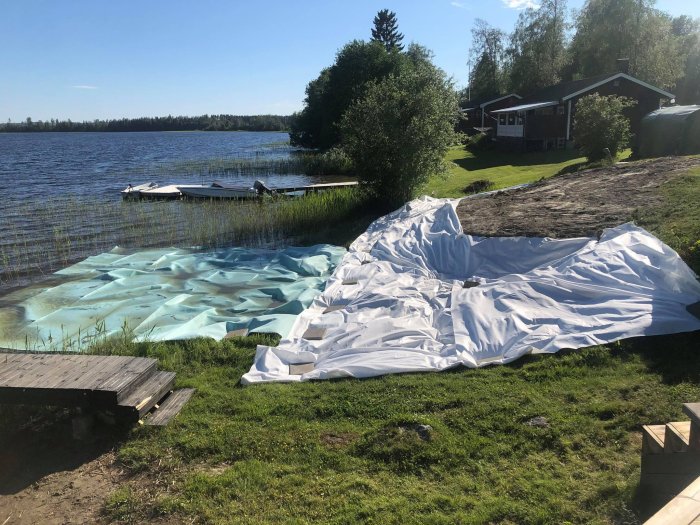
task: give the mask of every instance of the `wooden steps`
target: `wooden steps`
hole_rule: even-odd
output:
[[[690,421],[671,422],[660,425],[644,425],[642,429],[642,447],[640,492],[642,499],[650,509],[655,510],[664,505],[670,505],[666,514],[655,514],[650,523],[690,524],[700,515],[700,499],[694,503],[694,497],[673,503],[675,498],[700,477],[700,403],[690,403],[683,406],[683,412],[690,417]],[[685,521],[684,516],[693,514],[692,505],[697,505],[697,514],[689,521]],[[700,494],[700,486],[696,494]]]
[[[185,388],[172,392],[160,405],[154,413],[145,420],[145,425],[161,426],[165,425],[178,414],[181,409],[194,393],[194,389]]]
[[[126,418],[135,422],[142,418],[147,413],[162,399],[171,392],[175,381],[175,373],[164,371],[157,371],[151,375],[133,392],[125,399],[117,405],[117,410]]]
[[[150,414],[149,419],[154,420],[156,425],[163,425],[173,418],[192,395],[193,390],[172,391],[175,381],[175,372],[157,371],[157,360],[148,358],[121,356],[96,356],[76,354],[34,353],[21,353],[0,349],[0,404],[42,405],[76,407],[83,409],[104,411],[124,421],[135,422]],[[166,411],[156,418],[158,411],[167,406]]]

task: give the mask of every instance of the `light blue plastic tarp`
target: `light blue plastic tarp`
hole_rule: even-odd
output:
[[[231,331],[246,328],[250,331],[287,335],[297,315],[305,309],[324,288],[324,283],[344,254],[344,248],[326,245],[278,250],[233,248],[208,251],[169,248],[130,252],[116,248],[107,253],[92,257],[56,273],[53,280],[64,281],[56,285],[20,290],[4,298],[0,311],[0,345],[23,349],[68,349],[86,345],[91,339],[122,332],[124,327],[139,340],[173,340],[204,336],[219,339]]]

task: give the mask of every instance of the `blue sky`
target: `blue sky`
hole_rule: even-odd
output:
[[[286,114],[301,108],[306,84],[333,61],[336,51],[351,39],[368,39],[373,16],[384,7],[396,12],[405,41],[415,41],[434,51],[436,63],[454,77],[458,87],[466,84],[470,29],[475,18],[482,18],[506,31],[512,30],[519,8],[533,0],[309,0],[284,1],[186,0],[0,0],[0,120],[67,118],[78,121],[105,118],[216,113],[249,114],[271,113]],[[685,14],[700,17],[700,0],[658,0],[657,7],[674,15]],[[569,8],[579,8],[584,0],[569,0]]]

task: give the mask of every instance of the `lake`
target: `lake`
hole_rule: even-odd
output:
[[[135,247],[164,245],[182,239],[181,245],[188,242],[180,233],[194,213],[202,213],[203,208],[184,203],[123,203],[118,192],[128,185],[154,181],[158,183],[209,183],[216,179],[251,185],[258,178],[271,186],[315,183],[321,179],[306,176],[294,149],[288,145],[288,133],[270,132],[144,132],[133,133],[0,133],[0,179],[3,183],[3,197],[0,201],[0,291],[38,275],[49,273],[87,256],[118,245]],[[163,229],[161,238],[142,239],[132,234],[142,224],[157,222],[166,223],[173,220],[172,228]]]

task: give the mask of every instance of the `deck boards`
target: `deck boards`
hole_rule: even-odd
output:
[[[28,403],[36,403],[67,402],[71,400],[93,402],[97,404],[116,403],[131,392],[129,387],[134,386],[141,382],[144,375],[150,375],[155,369],[157,364],[154,359],[124,356],[99,356],[52,354],[11,353],[0,353],[0,402],[17,402],[17,399],[23,399]]]
[[[121,419],[134,422],[145,416],[163,398],[162,411],[158,407],[151,416],[155,425],[164,425],[175,416],[191,396],[193,391],[188,389],[170,394],[175,382],[175,372],[157,371],[157,360],[148,358],[121,356],[95,356],[76,354],[21,353],[0,349],[0,404],[31,404],[67,406],[106,410]]]

